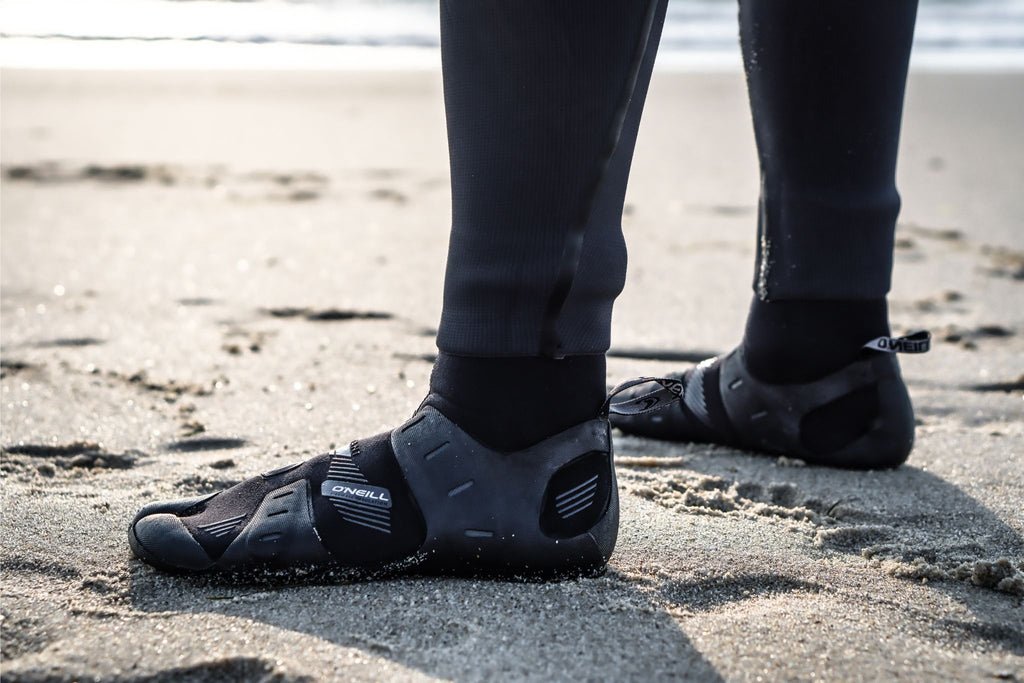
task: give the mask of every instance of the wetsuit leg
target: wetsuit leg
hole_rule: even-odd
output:
[[[606,384],[604,354],[609,345],[612,304],[625,282],[626,253],[621,228],[621,213],[635,139],[665,13],[666,0],[581,0],[508,2],[503,0],[442,0],[442,52],[451,167],[452,225],[438,344],[440,350],[426,403],[443,411],[480,440],[503,451],[516,450],[596,415],[603,401]]]
[[[450,149],[453,217],[438,347],[444,352],[464,356],[558,356],[603,353],[608,349],[612,303],[624,284],[626,256],[621,230],[621,212],[633,147],[665,11],[665,0],[580,0],[509,2],[502,0],[443,0],[441,4],[444,83]]]
[[[891,283],[895,223],[900,207],[895,175],[904,93],[918,0],[891,0],[867,3],[856,0],[740,0],[741,41],[762,177],[753,301],[743,339],[749,371],[766,381],[778,383],[803,382],[834,372],[854,361],[865,341],[890,333],[885,298]]]
[[[890,289],[894,226],[901,202],[894,183],[904,90],[918,0],[887,0],[883,3],[849,0],[740,0],[741,39],[762,177],[755,291],[761,300],[821,300],[882,299]]]

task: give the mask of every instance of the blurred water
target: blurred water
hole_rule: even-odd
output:
[[[0,0],[0,62],[9,66],[39,58],[59,65],[63,58],[72,67],[85,54],[124,53],[124,47],[109,44],[116,41],[141,41],[162,44],[148,53],[182,57],[181,47],[192,45],[189,55],[228,54],[224,46],[247,46],[242,52],[251,58],[262,53],[272,61],[291,54],[290,59],[322,61],[330,55],[348,54],[356,66],[365,60],[389,62],[383,55],[405,55],[402,60],[430,67],[436,66],[438,42],[437,0],[258,0],[245,2],[217,0]],[[1024,69],[1024,0],[921,0],[913,61],[917,67]],[[670,0],[659,61],[661,67],[739,69],[735,0]],[[273,46],[265,51],[254,50],[252,46]]]

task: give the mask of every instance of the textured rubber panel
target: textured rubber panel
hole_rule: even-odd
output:
[[[422,568],[427,571],[474,575],[541,576],[549,574],[589,573],[602,570],[615,545],[618,526],[618,501],[613,471],[605,510],[593,527],[570,538],[551,538],[541,530],[540,521],[549,482],[558,471],[579,457],[594,452],[610,453],[609,423],[601,419],[585,422],[524,450],[507,455],[482,446],[435,409],[428,406],[392,433],[393,450],[427,524],[427,537],[421,550]]]
[[[905,461],[913,447],[914,425],[913,410],[905,385],[902,381],[896,356],[891,354],[876,354],[868,359],[857,361],[817,381],[795,385],[771,385],[755,380],[746,369],[741,347],[723,358],[720,380],[722,401],[741,446],[755,450],[786,454],[813,463],[845,468],[872,469],[896,467]],[[856,390],[872,386],[877,388],[880,414],[864,435],[838,450],[824,454],[812,452],[803,445],[800,436],[800,421],[814,409],[832,402]]]
[[[282,565],[286,566],[329,562],[331,557],[321,542],[314,526],[310,484],[305,478],[267,493],[247,525],[231,543],[217,562],[217,566],[224,569],[259,564]]]
[[[541,513],[540,526],[545,535],[555,539],[571,538],[587,531],[599,522],[607,509],[609,497],[614,486],[612,482],[613,470],[608,452],[594,451],[578,458],[560,469],[551,479],[544,497],[544,507]]]

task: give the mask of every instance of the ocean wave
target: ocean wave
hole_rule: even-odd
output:
[[[440,44],[437,0],[257,0],[253,1],[195,0],[0,0],[0,36],[8,45],[42,41],[117,44],[123,42],[192,45],[199,43],[226,45],[283,45],[318,47],[436,49]],[[944,63],[985,64],[1024,64],[1024,0],[922,0],[915,35],[915,56],[941,55]],[[670,0],[660,51],[670,61],[713,62],[717,59],[737,65],[738,46],[737,5],[735,0]]]

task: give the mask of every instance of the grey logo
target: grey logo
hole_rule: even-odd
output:
[[[392,505],[389,489],[357,483],[345,482],[333,480],[326,480],[322,483],[321,494],[329,498],[350,500],[382,508],[390,509]]]
[[[922,353],[927,352],[930,348],[930,339],[910,339],[905,337],[901,338],[879,337],[872,342],[877,350],[893,353]]]

